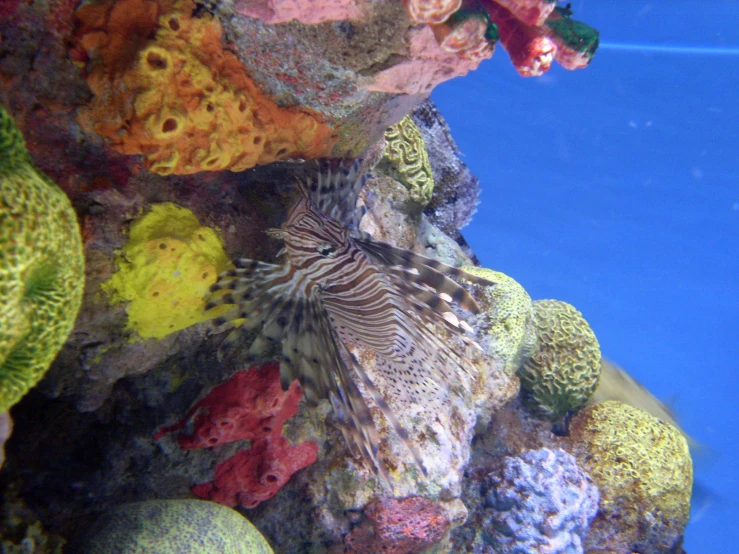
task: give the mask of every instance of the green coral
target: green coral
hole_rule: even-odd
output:
[[[471,266],[461,268],[466,272],[486,279],[493,284],[486,286],[471,283],[469,287],[480,307],[482,320],[480,327],[485,331],[485,336],[480,343],[486,353],[502,363],[502,369],[509,375],[513,375],[520,366],[522,359],[529,356],[536,344],[536,333],[534,325],[534,313],[531,298],[522,286],[509,276],[489,269]]]
[[[83,244],[75,212],[65,193],[45,175],[33,166],[21,133],[7,112],[0,105],[0,413],[5,412],[41,379],[68,337],[81,305],[84,286],[84,263]]]
[[[383,160],[390,168],[390,173],[408,188],[412,200],[424,207],[430,202],[434,187],[433,174],[422,134],[409,115],[403,118],[400,122],[389,127],[385,132],[386,145]]]
[[[601,368],[601,353],[596,336],[580,312],[569,304],[555,300],[542,300],[533,302],[534,307],[537,342],[537,348],[531,356],[525,360],[519,371],[525,404],[530,411],[538,417],[554,420],[584,406],[597,387]]]
[[[220,238],[215,230],[202,226],[191,211],[171,203],[153,204],[150,210],[131,224],[129,240],[120,253],[118,261],[119,271],[102,287],[110,296],[111,303],[128,302],[128,327],[144,338],[160,338],[220,314],[214,312],[204,315],[204,298],[219,273],[225,270],[229,262]]]
[[[617,401],[607,401],[584,408],[570,424],[570,439],[581,464],[595,481],[601,491],[600,518],[612,520],[617,530],[630,540],[632,546],[639,546],[639,551],[648,552],[662,551],[659,544],[669,537],[681,536],[689,516],[693,474],[693,468],[687,441],[675,427],[641,410]]]
[[[179,554],[183,553],[198,554],[273,554],[272,549],[256,528],[238,512],[228,507],[207,501],[185,499],[181,500],[153,500],[122,505],[104,514],[95,524],[85,539],[81,549],[81,554]]]

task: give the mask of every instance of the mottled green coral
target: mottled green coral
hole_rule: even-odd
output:
[[[674,427],[641,410],[617,401],[607,401],[586,407],[570,423],[570,441],[581,464],[597,484],[601,492],[600,519],[612,520],[614,530],[628,538],[630,547],[642,552],[662,552],[661,543],[670,543],[682,535],[689,516],[693,474],[693,469],[687,442],[681,433]]]
[[[191,211],[171,203],[153,204],[149,211],[131,224],[129,240],[120,253],[118,261],[119,270],[103,287],[111,296],[111,303],[128,302],[128,327],[144,338],[160,338],[217,315],[213,313],[204,314],[204,298],[217,276],[229,263],[220,238],[215,230],[202,226]]]
[[[20,131],[6,111],[0,105],[0,413],[5,412],[42,378],[70,333],[81,304],[84,285],[84,265],[83,244],[75,212],[65,193],[45,175],[33,166]]]
[[[385,132],[386,145],[383,159],[389,165],[394,176],[409,189],[410,195],[412,200],[424,207],[430,202],[434,187],[433,175],[424,140],[421,133],[409,115],[390,127]]]
[[[81,550],[82,554],[226,554],[273,554],[272,550],[266,540],[250,522],[235,510],[212,502],[186,499],[182,500],[154,500],[123,505],[104,514],[94,525],[85,540]]]
[[[569,412],[583,407],[596,389],[601,369],[599,344],[594,333],[580,312],[569,304],[555,300],[540,300],[533,303],[534,307],[537,342],[536,350],[523,364],[519,370],[525,403],[528,409],[538,417],[554,420]]]
[[[531,298],[522,286],[509,276],[489,269],[471,266],[461,268],[467,272],[488,280],[492,283],[489,287],[470,283],[469,287],[480,307],[482,320],[480,326],[486,335],[480,342],[486,353],[501,363],[500,369],[512,376],[520,366],[522,359],[530,355],[536,344],[536,331],[534,325],[534,313]]]

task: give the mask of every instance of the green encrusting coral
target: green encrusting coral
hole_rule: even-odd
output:
[[[554,421],[569,412],[582,408],[596,389],[600,377],[601,355],[597,338],[582,314],[570,304],[555,300],[533,301],[537,341],[536,350],[523,364],[519,371],[525,405],[536,416]]]
[[[191,211],[171,203],[153,204],[149,211],[134,221],[130,229],[129,240],[118,256],[118,272],[102,287],[110,296],[111,303],[128,302],[128,328],[134,330],[142,338],[161,338],[199,322],[217,316],[219,312],[204,314],[204,298],[217,276],[228,267],[229,261],[220,238],[215,230],[202,226]]]
[[[5,412],[42,378],[71,332],[81,304],[84,287],[84,262],[83,243],[75,212],[66,194],[42,172],[33,166],[20,131],[4,108],[0,105],[0,413]]]
[[[273,550],[255,527],[238,512],[228,507],[208,501],[186,499],[182,500],[154,500],[123,505],[115,508],[104,514],[94,525],[83,544],[81,550],[82,554],[215,554],[272,554]]]

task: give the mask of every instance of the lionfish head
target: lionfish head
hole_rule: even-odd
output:
[[[309,270],[315,268],[315,264],[330,262],[348,251],[348,231],[343,225],[322,213],[307,195],[301,198],[290,212],[279,234],[285,242],[285,252],[290,262],[295,269]]]

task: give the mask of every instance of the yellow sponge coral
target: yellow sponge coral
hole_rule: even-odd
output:
[[[32,164],[21,133],[5,110],[0,105],[0,413],[5,412],[42,378],[70,333],[81,304],[84,287],[84,267],[83,244],[75,212],[69,200],[62,190]]]
[[[595,481],[601,492],[600,519],[612,520],[618,533],[628,542],[626,551],[655,552],[668,551],[668,545],[659,543],[681,536],[689,517],[693,470],[688,445],[683,435],[674,427],[641,410],[617,401],[608,401],[586,407],[572,421],[570,427],[570,440],[581,464]]]
[[[281,108],[261,93],[236,57],[222,47],[220,23],[208,15],[192,16],[194,5],[190,0],[121,0],[116,2],[108,1],[84,5],[77,13],[82,23],[74,56],[90,59],[88,81],[96,96],[91,105],[80,113],[80,125],[105,137],[113,148],[125,154],[142,154],[150,170],[161,175],[182,174],[228,169],[238,171],[286,158],[318,158],[329,154],[334,142],[333,130],[305,108]]]
[[[220,238],[213,229],[201,226],[196,216],[190,211],[171,203],[153,204],[150,211],[131,224],[129,240],[121,252],[118,262],[119,270],[103,287],[109,294],[113,303],[128,302],[128,327],[144,338],[160,338],[212,317],[212,313],[205,317],[203,299],[220,272],[226,269],[229,262]]]
[[[569,412],[583,407],[596,389],[600,375],[601,357],[599,344],[594,333],[580,312],[569,304],[555,300],[542,300],[533,302],[534,307],[537,342],[536,350],[523,364],[519,371],[525,404],[535,415],[547,419],[557,419]]]
[[[386,146],[383,158],[397,176],[398,180],[408,188],[412,200],[424,207],[430,202],[434,187],[433,175],[426,148],[425,142],[420,131],[408,114],[398,123],[389,127],[385,132]]]

